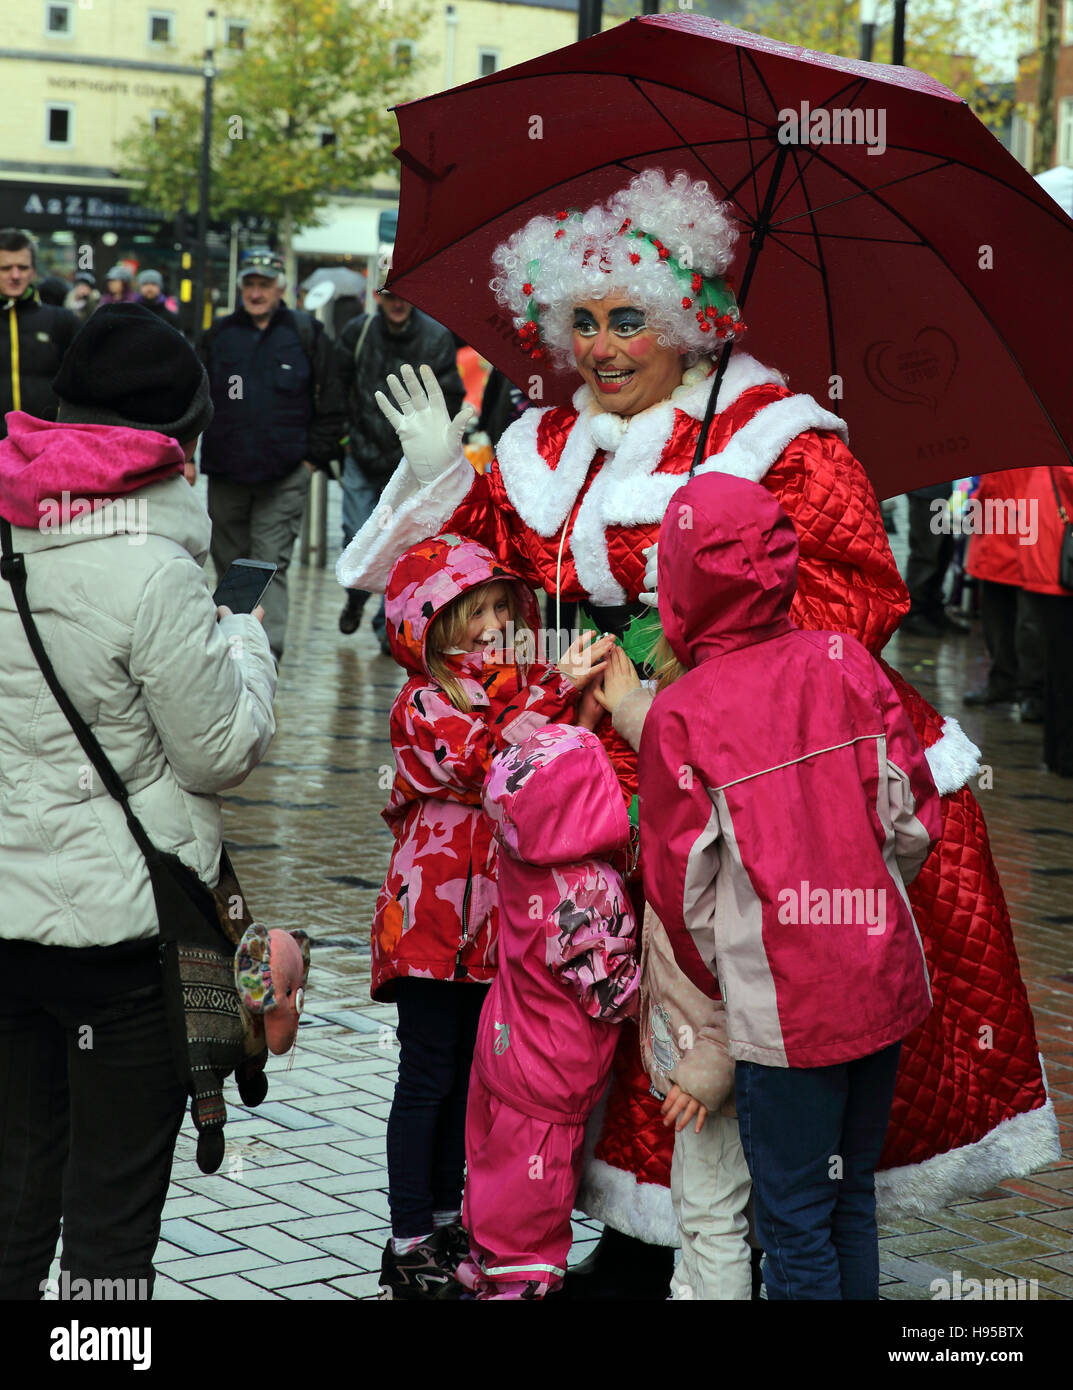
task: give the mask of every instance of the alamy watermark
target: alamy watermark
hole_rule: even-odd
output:
[[[950,1279],[940,1277],[932,1280],[929,1286],[933,1300],[985,1301],[1000,1300],[1026,1301],[1038,1299],[1038,1279],[988,1277],[981,1280],[974,1278],[963,1279],[961,1271],[955,1268]]]
[[[145,544],[148,527],[148,503],[144,497],[129,496],[121,498],[88,498],[73,496],[69,490],[63,490],[58,498],[42,499],[38,505],[39,515],[38,528],[44,535],[53,532],[78,536],[95,536],[128,535],[130,545]]]
[[[811,108],[807,100],[802,100],[799,108],[785,108],[778,111],[778,142],[785,145],[865,145],[869,156],[883,154],[886,148],[886,108]]]
[[[811,888],[809,881],[803,880],[798,887],[782,889],[779,893],[778,923],[789,925],[845,925],[866,926],[868,935],[884,934],[886,925],[886,890],[882,888],[843,888],[839,889]]]
[[[45,1301],[147,1301],[150,1297],[148,1279],[127,1277],[105,1278],[72,1277],[68,1270],[61,1269],[57,1278],[47,1278],[39,1282],[39,1289]]]
[[[1038,538],[1038,498],[968,498],[959,512],[955,513],[944,499],[935,499],[930,503],[931,516],[929,524],[932,534],[995,535],[1017,536],[1019,545],[1035,545]]]

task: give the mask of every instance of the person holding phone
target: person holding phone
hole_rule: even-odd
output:
[[[223,825],[216,793],[240,783],[265,754],[274,732],[275,668],[258,611],[237,614],[215,604],[202,566],[210,545],[210,518],[184,478],[184,466],[213,413],[206,374],[183,336],[140,305],[103,306],[78,333],[53,384],[60,405],[56,423],[14,411],[0,449],[0,516],[11,526],[3,546],[24,557],[29,605],[56,676],[128,789],[131,808],[158,849],[175,854],[211,889],[219,877]],[[142,1298],[153,1290],[153,1256],[186,1094],[176,1075],[161,986],[157,914],[146,865],[118,804],[94,775],[31,650],[8,582],[0,582],[0,878],[5,892],[0,931],[0,1230],[0,1299],[38,1299],[44,1287],[63,1218],[62,1266],[73,1278],[133,1280]]]

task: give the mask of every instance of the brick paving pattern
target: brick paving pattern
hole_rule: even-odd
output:
[[[396,1069],[395,1008],[369,1002],[369,929],[374,900],[387,864],[391,838],[379,815],[391,777],[386,715],[403,676],[392,660],[380,656],[366,615],[358,635],[343,638],[335,623],[343,601],[332,571],[291,568],[291,616],[277,699],[278,731],[266,760],[225,802],[227,841],[253,908],[271,926],[309,929],[315,940],[306,1010],[294,1058],[271,1058],[269,1098],[248,1112],[228,1085],[227,1158],[217,1176],[198,1172],[189,1118],[179,1141],[156,1261],[160,1299],[375,1299],[381,1254],[389,1234],[384,1137]],[[896,636],[884,654],[943,712],[957,718],[993,768],[993,788],[978,791],[1004,883],[1063,1139],[1064,1159],[1051,1168],[920,1219],[907,1219],[881,1229],[882,1298],[926,1301],[935,1278],[1036,1279],[1039,1299],[1073,1299],[1073,783],[1039,770],[1040,727],[1020,724],[1008,710],[966,710],[960,694],[983,682],[987,661],[977,627],[971,636],[931,640]],[[577,1219],[571,1264],[584,1258],[599,1237],[599,1223]],[[338,490],[334,483],[329,536],[338,536]],[[904,518],[895,551],[904,550]]]

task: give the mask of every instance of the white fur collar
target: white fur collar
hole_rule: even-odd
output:
[[[570,549],[580,582],[597,604],[623,603],[627,596],[611,573],[604,532],[609,525],[652,525],[661,522],[672,494],[686,481],[681,474],[659,472],[678,409],[697,421],[703,418],[710,391],[710,364],[706,362],[688,370],[672,397],[627,420],[595,409],[590,388],[581,386],[572,400],[578,413],[554,468],[537,448],[538,428],[547,410],[529,409],[503,434],[496,453],[506,493],[522,521],[546,539],[560,531],[583,487],[597,451],[603,449],[606,458],[583,498],[571,537]],[[761,455],[765,460],[761,477],[785,446],[786,425],[796,424],[795,434],[809,428],[845,428],[807,396],[795,396],[796,410],[773,418],[770,432],[761,421],[786,400],[765,408],[746,427],[753,472]],[[785,384],[781,375],[741,352],[732,355],[720,389],[717,407],[723,411],[748,388],[761,384]]]

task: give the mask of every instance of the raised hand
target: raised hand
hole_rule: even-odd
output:
[[[614,645],[615,637],[609,633],[594,639],[595,633],[591,630],[585,630],[573,643],[557,664],[559,671],[578,688],[583,688],[595,675],[604,670],[605,664],[604,658]]]
[[[402,381],[394,375],[389,376],[387,382],[398,408],[380,390],[375,393],[377,404],[397,434],[412,472],[422,485],[432,483],[461,457],[461,439],[474,413],[470,404],[465,404],[453,420],[449,417],[441,388],[430,366],[421,365],[420,378],[411,365],[404,365],[401,370]]]
[[[615,645],[609,653],[601,684],[592,688],[594,696],[600,705],[613,716],[620,701],[633,690],[640,688],[640,681],[633,664],[621,646]]]

